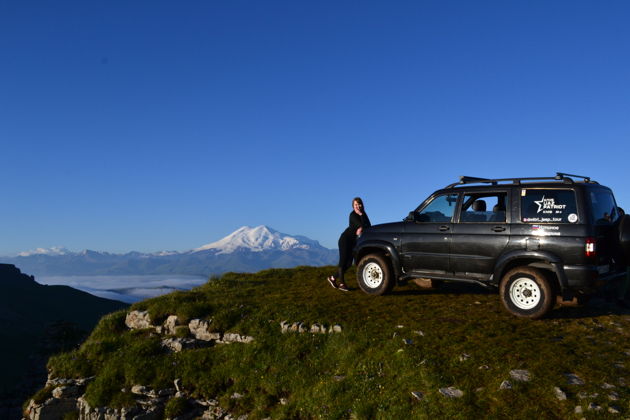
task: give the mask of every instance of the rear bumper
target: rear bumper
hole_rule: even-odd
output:
[[[567,285],[570,290],[588,293],[594,291],[599,288],[626,275],[626,270],[617,268],[592,266],[570,266],[564,265],[563,270],[567,280]]]

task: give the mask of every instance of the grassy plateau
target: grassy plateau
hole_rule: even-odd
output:
[[[630,418],[630,343],[630,314],[604,302],[579,308],[558,307],[545,319],[534,321],[515,318],[502,308],[498,295],[475,286],[448,284],[427,291],[411,283],[380,297],[367,296],[357,288],[353,272],[348,273],[350,293],[332,289],[324,279],[333,271],[333,267],[300,267],[293,269],[272,269],[253,274],[228,273],[188,292],[178,292],[134,304],[131,309],[148,310],[154,324],[163,322],[170,315],[177,315],[185,326],[193,318],[211,319],[215,330],[253,336],[253,343],[217,344],[211,347],[168,353],[160,344],[161,337],[147,331],[130,331],[124,324],[126,310],[105,316],[80,348],[51,357],[48,366],[56,377],[97,377],[86,389],[86,397],[92,406],[122,407],[134,401],[120,389],[139,384],[157,389],[172,388],[174,379],[181,379],[182,388],[192,397],[217,399],[220,405],[235,415],[248,414],[250,419],[395,419],[478,418],[533,419]],[[341,333],[324,334],[281,332],[281,321],[342,326]],[[515,380],[509,373],[515,370],[527,370],[529,381]],[[464,394],[454,399],[439,391],[452,386]],[[173,399],[166,410],[187,405],[185,400]],[[571,384],[569,374],[577,375],[583,384]]]

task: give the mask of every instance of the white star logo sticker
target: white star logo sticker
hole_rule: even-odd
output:
[[[541,200],[537,201],[533,201],[538,205],[538,208],[537,213],[538,213],[542,210],[544,205],[545,197],[543,196]]]

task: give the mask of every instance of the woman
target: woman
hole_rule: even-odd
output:
[[[343,291],[349,291],[344,281],[344,272],[352,265],[353,259],[352,251],[356,243],[356,239],[362,234],[363,229],[371,226],[370,220],[365,212],[363,202],[360,197],[355,197],[352,202],[353,210],[350,214],[349,219],[349,226],[341,235],[338,242],[339,250],[339,260],[337,276],[330,276],[326,279],[333,287]]]

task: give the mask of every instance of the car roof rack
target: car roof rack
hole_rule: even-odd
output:
[[[493,179],[465,176],[460,176],[460,180],[445,187],[445,189],[453,188],[459,185],[468,184],[479,184],[486,183],[496,185],[501,182],[505,183],[510,182],[513,184],[520,184],[524,181],[541,181],[545,180],[558,181],[565,183],[575,183],[574,178],[582,178],[582,182],[598,184],[596,181],[592,181],[590,177],[559,172],[558,171],[554,177],[536,177],[514,178],[507,178]]]

